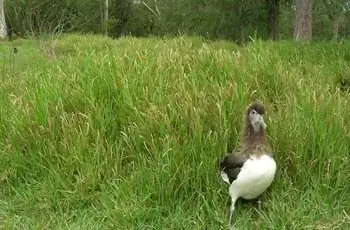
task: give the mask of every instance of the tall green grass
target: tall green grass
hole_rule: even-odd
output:
[[[278,164],[278,172],[275,183],[262,198],[262,203],[257,207],[239,203],[235,212],[237,229],[350,229],[350,175],[349,152],[350,142],[349,93],[341,91],[349,78],[350,42],[340,44],[330,43],[301,44],[285,41],[275,43],[255,41],[242,48],[224,41],[210,42],[197,38],[180,37],[175,39],[146,39],[124,38],[115,40],[94,36],[80,36],[70,35],[60,40],[39,42],[18,40],[13,43],[2,43],[0,50],[1,69],[0,102],[0,229],[227,229],[227,187],[221,182],[217,169],[217,161],[225,152],[233,150],[238,143],[243,111],[251,101],[257,99],[265,103],[268,109],[268,133]],[[14,46],[18,47],[18,54],[11,53]]]

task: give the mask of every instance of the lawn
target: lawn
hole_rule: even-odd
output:
[[[350,105],[350,42],[301,44],[290,41],[269,42],[255,41],[243,46],[223,41],[208,41],[197,37],[157,38],[123,38],[115,40],[99,36],[70,35],[56,40],[17,40],[0,44],[0,229],[136,229],[227,229],[227,187],[220,179],[216,162],[228,151],[233,151],[238,144],[244,108],[256,98],[267,106],[268,133],[278,166],[276,179],[271,188],[262,197],[259,205],[237,202],[235,215],[237,229],[297,229],[350,229]]]

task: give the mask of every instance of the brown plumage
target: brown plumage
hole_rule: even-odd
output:
[[[271,154],[271,148],[266,136],[265,127],[260,129],[259,132],[254,132],[254,130],[251,124],[249,117],[249,113],[253,110],[258,111],[256,112],[263,116],[267,113],[266,112],[264,105],[258,102],[254,102],[247,107],[244,116],[244,125],[241,140],[242,138],[241,145],[243,146],[243,150],[240,151],[236,154],[243,155],[249,155],[253,154],[258,155],[263,153],[266,154],[266,153]]]
[[[263,117],[266,113],[265,108],[260,102],[254,102],[246,108],[243,118],[243,124],[240,142],[240,144],[234,155],[231,153],[226,155],[219,165],[222,179],[229,184],[230,207],[229,218],[229,225],[231,226],[235,207],[235,203],[239,197],[248,200],[255,199],[263,193],[271,184],[274,179],[277,166],[275,160],[273,159],[271,149],[266,136],[266,125]]]
[[[248,105],[243,116],[243,123],[240,141],[239,145],[235,152],[236,153],[228,153],[221,161],[219,166],[228,176],[230,183],[236,179],[241,167],[246,160],[252,155],[268,154],[270,155],[272,154],[270,146],[266,136],[265,128],[260,128],[258,132],[255,132],[253,127],[250,121],[249,114],[254,110],[259,114],[263,116],[266,114],[266,110],[263,104],[259,102],[254,102]]]

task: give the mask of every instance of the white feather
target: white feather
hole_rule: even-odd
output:
[[[221,171],[221,177],[225,183],[226,182],[228,184],[230,184],[228,175],[223,171]]]
[[[274,179],[276,171],[277,166],[275,160],[271,157],[267,155],[260,156],[253,156],[244,163],[239,174],[238,175],[236,180],[232,182],[229,188],[229,193],[232,199],[236,199],[239,197],[246,199],[255,199],[265,191],[272,183]]]

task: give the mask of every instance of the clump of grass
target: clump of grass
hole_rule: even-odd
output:
[[[47,58],[46,46],[32,41],[17,41],[19,51],[16,57],[16,74],[4,68],[4,79],[0,87],[0,227],[6,229],[90,229],[94,228],[143,229],[226,229],[226,188],[220,181],[216,169],[217,159],[229,150],[233,150],[238,142],[243,110],[250,101],[258,98],[267,105],[269,118],[268,127],[278,164],[278,175],[270,192],[265,195],[262,207],[255,209],[249,206],[237,209],[237,226],[241,229],[346,229],[349,224],[350,171],[348,150],[350,141],[348,95],[340,91],[334,83],[341,72],[337,72],[340,66],[348,66],[346,52],[350,43],[343,43],[334,47],[326,43],[299,45],[292,42],[266,42],[256,41],[244,47],[239,47],[227,42],[210,42],[195,38],[183,37],[162,40],[154,38],[143,39],[125,38],[114,40],[96,36],[70,35],[54,42],[55,59]]]

